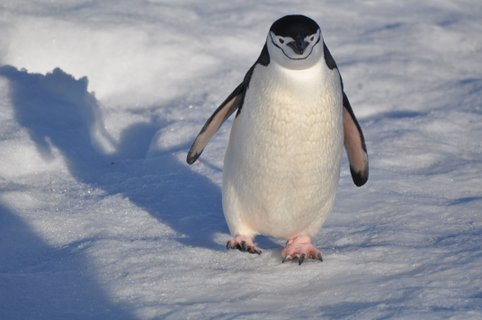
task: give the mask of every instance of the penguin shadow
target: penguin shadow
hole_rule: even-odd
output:
[[[26,129],[44,159],[53,159],[57,150],[63,157],[71,174],[78,181],[103,190],[107,196],[120,195],[148,213],[173,230],[177,241],[188,246],[208,248],[214,250],[221,250],[225,248],[214,240],[218,233],[229,233],[222,214],[220,192],[219,187],[205,177],[193,171],[186,164],[176,157],[176,152],[188,149],[188,145],[177,146],[151,157],[146,156],[152,138],[156,131],[169,124],[161,119],[153,119],[149,122],[135,124],[125,129],[121,134],[119,141],[115,141],[103,127],[102,116],[99,105],[95,97],[87,91],[87,78],[76,79],[58,68],[46,75],[32,74],[7,65],[0,68],[0,76],[9,80],[16,121]],[[108,154],[99,146],[99,141],[113,145],[115,152]]]
[[[108,294],[97,280],[97,275],[92,272],[92,265],[84,251],[88,249],[88,240],[84,243],[73,243],[61,248],[54,248],[37,236],[35,231],[19,218],[15,211],[0,203],[0,254],[2,261],[0,265],[0,271],[2,282],[0,289],[0,319],[125,319],[134,319],[138,318],[125,306],[112,301]]]

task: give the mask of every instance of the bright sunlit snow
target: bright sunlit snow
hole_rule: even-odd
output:
[[[0,319],[272,319],[319,318],[482,319],[482,23],[481,1],[234,1],[93,1],[2,0],[0,8]],[[280,253],[283,241],[262,237],[255,240],[264,251],[259,257],[225,249],[224,245],[230,237],[222,212],[220,190],[223,160],[231,123],[227,122],[207,147],[199,162],[191,167],[185,163],[186,152],[203,123],[239,82],[258,56],[272,21],[290,12],[306,14],[318,21],[343,77],[346,91],[365,134],[370,160],[370,180],[360,189],[353,185],[345,158],[335,208],[313,243],[323,251],[324,262],[281,263]]]

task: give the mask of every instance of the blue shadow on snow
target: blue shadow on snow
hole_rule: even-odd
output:
[[[9,81],[10,91],[16,121],[27,130],[43,158],[49,160],[55,157],[54,149],[62,155],[72,176],[80,182],[104,191],[106,196],[121,195],[175,231],[175,240],[187,246],[225,250],[213,240],[215,233],[229,233],[222,216],[220,189],[205,177],[194,172],[174,156],[175,149],[157,157],[145,158],[146,153],[153,135],[161,127],[168,124],[161,120],[135,124],[123,130],[118,143],[103,129],[102,117],[98,103],[94,96],[87,91],[87,78],[77,79],[59,69],[45,75],[28,73],[9,66],[0,66],[0,76]],[[95,270],[81,250],[86,244],[71,243],[65,248],[53,248],[48,246],[7,208],[0,205],[0,239],[19,239],[21,245],[17,243],[12,248],[25,247],[26,251],[19,252],[10,250],[8,244],[0,243],[1,260],[9,263],[0,263],[0,319],[34,318],[39,319],[68,319],[85,318],[108,319],[131,319],[136,318],[124,308],[113,303],[96,280]],[[97,145],[91,134],[95,129],[101,138],[116,145],[116,152],[108,155]],[[44,262],[51,259],[47,266],[58,268],[53,273],[48,269],[42,270]],[[4,288],[14,288],[14,292],[5,292]],[[143,240],[144,236],[140,234],[137,238]]]
[[[159,120],[146,123],[137,123],[125,129],[122,133],[114,154],[107,155],[98,147],[90,135],[95,128],[103,140],[114,141],[103,128],[101,111],[95,97],[87,91],[87,78],[76,79],[58,68],[46,75],[28,73],[9,66],[2,66],[0,70],[0,75],[9,80],[11,88],[11,96],[15,110],[15,117],[19,124],[26,128],[41,154],[46,158],[52,157],[52,147],[58,149],[65,159],[71,174],[79,181],[101,189],[109,195],[121,195],[159,220],[173,229],[176,233],[176,240],[186,245],[221,250],[223,247],[213,241],[215,233],[228,233],[222,214],[220,192],[219,188],[205,177],[194,172],[184,163],[175,158],[171,150],[158,157],[146,158],[147,149],[155,132],[166,123]]]
[[[99,283],[95,280],[96,276],[92,271],[93,267],[89,262],[84,251],[87,247],[83,244],[74,244],[61,248],[52,248],[40,238],[9,208],[0,203],[0,319],[8,320],[21,319],[44,319],[48,320],[75,319],[133,319],[137,318],[124,307],[112,302]]]

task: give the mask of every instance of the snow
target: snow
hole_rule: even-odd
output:
[[[482,319],[482,73],[481,4],[477,1],[331,1],[265,1],[196,2],[146,1],[21,0],[0,2],[0,293],[0,319],[268,319],[317,318]],[[260,237],[255,241],[264,251],[259,257],[223,249],[230,236],[222,215],[220,188],[223,160],[231,122],[226,123],[207,147],[199,163],[190,168],[184,161],[190,142],[217,105],[231,92],[257,57],[271,23],[281,15],[296,12],[305,13],[320,22],[325,39],[341,70],[346,90],[365,133],[370,159],[370,178],[366,187],[354,187],[345,160],[335,207],[314,243],[324,252],[324,262],[284,263],[280,261],[281,240]]]

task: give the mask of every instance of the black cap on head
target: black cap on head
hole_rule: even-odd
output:
[[[310,18],[303,15],[288,15],[279,19],[273,23],[270,29],[273,33],[279,36],[289,37],[304,36],[310,35],[316,33],[319,28],[318,24]]]

